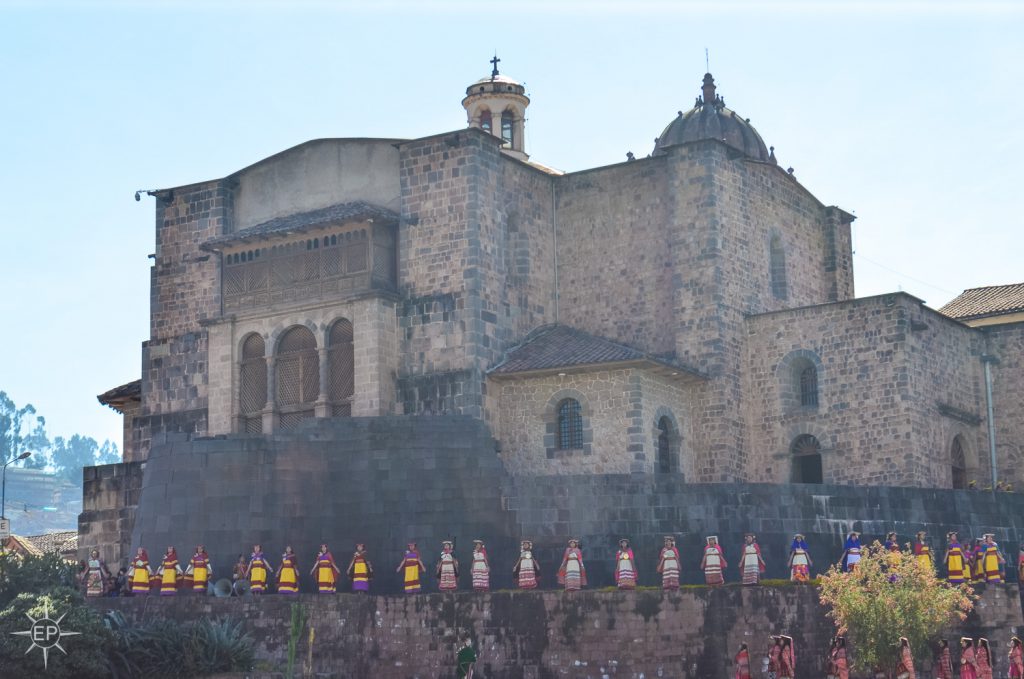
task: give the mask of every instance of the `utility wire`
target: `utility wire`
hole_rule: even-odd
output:
[[[859,259],[904,278],[928,287],[948,294],[955,295],[959,294],[959,292],[952,291],[929,283],[908,275],[864,256],[860,253],[854,252],[853,254]]]

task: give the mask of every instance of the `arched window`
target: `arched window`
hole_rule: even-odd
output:
[[[313,333],[307,327],[297,326],[287,331],[279,340],[276,361],[276,400],[280,417],[280,428],[286,429],[294,428],[301,420],[315,416],[313,406],[318,397],[320,385],[319,374],[319,358]]]
[[[488,110],[483,110],[480,114],[480,128],[490,133],[492,130],[492,113]]]
[[[967,477],[967,464],[964,444],[962,436],[958,435],[954,437],[951,448],[952,489],[966,489],[968,484]]]
[[[800,406],[808,408],[818,408],[818,377],[816,365],[805,360],[797,363],[797,383],[799,384],[800,396]]]
[[[514,136],[513,115],[512,111],[507,110],[501,114],[501,137],[504,142],[510,146],[514,145]]]
[[[658,422],[657,455],[657,470],[661,473],[669,473],[675,470],[675,461],[672,453],[673,435],[672,423],[667,416],[662,416]]]
[[[788,296],[788,291],[786,269],[785,253],[781,237],[777,235],[772,235],[770,241],[770,276],[772,293],[775,298],[781,300],[786,300]]]
[[[332,407],[332,416],[351,416],[352,408],[351,399],[354,394],[354,352],[352,323],[346,319],[340,319],[333,324],[328,335],[327,357],[328,363],[328,387],[327,394]]]
[[[562,450],[579,449],[583,448],[583,427],[580,403],[576,399],[568,398],[561,401],[558,406],[557,447]]]
[[[239,413],[241,421],[241,432],[246,433],[262,433],[262,412],[267,402],[267,374],[264,339],[258,334],[252,333],[243,341],[241,353],[239,395]]]
[[[791,454],[793,459],[792,474],[792,482],[797,483],[819,484],[823,483],[823,472],[819,441],[812,435],[804,434],[797,437],[791,445]]]

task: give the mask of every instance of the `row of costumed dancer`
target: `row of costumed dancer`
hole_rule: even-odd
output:
[[[182,587],[205,593],[212,578],[212,564],[202,544],[187,562],[180,562],[172,546],[157,565],[151,564],[145,549],[139,547],[127,574],[132,594],[146,594],[155,589],[162,595],[173,595]],[[944,557],[948,581],[954,584],[965,582],[1002,582],[1005,561],[991,533],[967,546],[961,545],[956,532],[947,533],[947,547]],[[299,562],[291,547],[286,547],[275,570],[260,545],[255,545],[248,559],[241,555],[232,575],[234,582],[247,581],[253,594],[266,592],[273,583],[277,592],[287,594],[299,592]],[[571,539],[557,572],[558,584],[568,590],[578,590],[588,583],[580,540]],[[739,565],[740,581],[747,586],[758,584],[767,566],[754,534],[748,533],[740,550]],[[656,569],[664,589],[679,588],[682,561],[673,536],[666,536],[657,557]],[[708,536],[699,565],[707,585],[723,585],[728,562],[716,536]],[[415,543],[409,543],[396,571],[400,574],[405,593],[422,592],[422,575],[428,571]],[[512,573],[517,587],[532,590],[540,585],[541,571],[530,540],[524,540]],[[326,544],[322,544],[310,571],[320,592],[335,592],[342,573]],[[621,589],[634,589],[637,583],[637,561],[628,539],[621,539],[614,558],[614,583]],[[459,566],[452,541],[444,541],[434,569],[439,591],[454,591],[458,588]],[[797,533],[791,542],[787,564],[792,582],[809,582],[813,564],[805,536]],[[374,572],[364,545],[358,543],[345,571],[354,592],[368,592]],[[475,540],[469,563],[473,590],[489,590],[491,566],[483,540]],[[82,573],[89,594],[102,593],[104,580],[110,574],[94,549]],[[848,533],[840,563],[845,572],[857,567],[862,550],[859,532]],[[924,532],[919,532],[913,544],[906,545],[925,566],[934,568],[933,557]],[[901,549],[896,533],[887,534],[884,547],[895,552]],[[1017,561],[1024,582],[1024,547]]]

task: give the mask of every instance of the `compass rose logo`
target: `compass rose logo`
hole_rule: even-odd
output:
[[[79,635],[79,632],[62,631],[60,627],[61,620],[65,617],[66,613],[55,620],[50,618],[48,604],[44,604],[44,616],[37,619],[26,613],[32,624],[28,630],[10,633],[14,635],[27,636],[31,639],[32,645],[27,649],[26,654],[38,647],[42,650],[45,670],[47,668],[48,658],[48,653],[51,648],[56,648],[66,655],[66,650],[61,646],[60,642],[63,637]]]

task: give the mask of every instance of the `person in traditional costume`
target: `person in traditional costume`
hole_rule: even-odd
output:
[[[440,591],[456,591],[458,584],[459,566],[458,562],[453,553],[453,541],[444,540],[442,544],[442,552],[436,565],[435,572],[438,582],[438,587]]]
[[[576,591],[587,585],[585,566],[583,562],[579,540],[570,538],[558,572],[558,583],[563,586],[566,591]]]
[[[935,671],[935,679],[954,679],[952,660],[948,642],[945,638],[939,641],[939,649],[934,663]]]
[[[277,593],[282,594],[293,595],[298,594],[299,590],[298,579],[298,565],[297,558],[291,545],[287,545],[281,558],[281,562],[276,572],[277,582]]]
[[[723,574],[724,570],[727,566],[724,556],[718,541],[717,536],[708,536],[700,565],[701,570],[704,572],[706,584],[710,586],[718,586],[724,584],[724,578]]]
[[[106,585],[110,579],[111,575],[105,563],[100,557],[98,549],[93,549],[90,553],[89,558],[86,562],[84,568],[81,572],[81,576],[86,588],[86,596],[96,597],[101,596],[105,593]]]
[[[473,648],[471,639],[468,636],[464,639],[462,647],[457,651],[457,677],[460,679],[472,679],[475,663],[477,660],[477,654]]]
[[[420,593],[421,589],[420,574],[426,571],[418,553],[416,542],[411,542],[407,544],[407,549],[396,571],[403,573],[404,590],[406,594]]]
[[[1022,649],[1022,641],[1015,636],[1010,639],[1008,658],[1009,665],[1008,672],[1009,679],[1024,679],[1024,649]]]
[[[934,565],[930,549],[926,541],[927,536],[925,530],[917,532],[913,546],[913,552],[916,561],[922,570],[926,570],[934,572]]]
[[[659,561],[656,570],[662,577],[662,586],[663,590],[679,590],[680,566],[680,556],[678,550],[675,545],[675,538],[672,536],[665,536],[663,540],[663,547],[660,552],[659,557]]]
[[[540,569],[538,564],[532,553],[533,545],[532,541],[524,540],[521,543],[521,550],[520,555],[512,570],[517,586],[521,589],[537,589],[540,573]]]
[[[990,650],[988,640],[984,638],[980,638],[977,642],[975,652],[978,679],[993,679],[993,660]]]
[[[186,570],[186,575],[191,575],[192,579],[192,589],[194,593],[206,594],[209,581],[212,574],[212,568],[210,564],[210,558],[203,545],[198,545],[193,556],[190,560]]]
[[[368,559],[364,543],[356,543],[355,550],[346,572],[352,583],[352,591],[360,593],[369,593],[369,588],[370,580],[373,576],[373,572],[372,565]]]
[[[630,590],[635,589],[637,576],[634,555],[633,551],[629,545],[629,540],[624,538],[619,540],[619,547],[616,553],[616,557],[614,574],[617,587],[621,590]]]
[[[960,643],[961,647],[960,662],[960,679],[978,679],[977,664],[972,638],[962,637]]]
[[[479,539],[475,539],[472,555],[471,568],[471,572],[472,586],[474,591],[489,591],[489,581],[490,567],[486,549],[484,542]]]
[[[844,636],[836,636],[835,646],[832,653],[832,664],[836,679],[849,679],[849,664],[846,649],[846,641]]]
[[[947,572],[947,579],[949,583],[957,585],[963,583],[969,568],[963,549],[959,541],[959,537],[957,532],[954,531],[947,534],[947,549],[944,556]]]
[[[902,636],[899,641],[900,645],[899,653],[899,657],[896,668],[896,679],[916,679],[916,675],[913,663],[913,658],[908,639]]]
[[[1003,566],[1005,563],[1005,559],[999,550],[998,545],[994,540],[995,535],[990,533],[984,535],[984,540],[982,544],[982,565],[986,582],[991,583],[1003,583]]]
[[[779,675],[782,649],[782,638],[773,634],[770,638],[772,643],[767,654],[767,662],[768,660],[767,673],[768,679],[778,679]]]
[[[765,571],[766,565],[755,537],[757,536],[752,533],[746,533],[745,540],[740,561],[740,568],[743,585],[757,585],[763,572]]]
[[[795,676],[795,649],[792,637],[783,635],[781,651],[779,661],[779,679],[793,679]]]
[[[139,546],[137,553],[130,566],[129,575],[131,593],[135,595],[141,595],[150,593],[150,578],[152,574],[149,563],[147,550]]]
[[[1024,544],[1021,544],[1019,548],[1018,565],[1018,582],[1024,585]]]
[[[746,643],[741,643],[739,650],[734,658],[735,670],[735,675],[734,679],[751,679],[750,661],[748,648]]]
[[[240,592],[238,587],[239,583],[247,580],[247,574],[248,563],[243,554],[239,554],[238,558],[233,568],[232,577],[232,596],[238,596]]]
[[[859,538],[860,534],[856,531],[850,531],[847,536],[844,545],[844,551],[842,557],[842,572],[850,572],[854,570],[861,557],[861,546]]]
[[[884,542],[884,550],[891,552],[899,552],[900,550],[898,540],[898,536],[896,532],[888,532]]]
[[[971,566],[971,583],[981,583],[985,582],[985,572],[984,555],[985,551],[982,538],[977,538],[972,541],[970,552]]]
[[[315,576],[319,593],[335,593],[337,588],[337,578],[340,574],[340,570],[337,566],[330,551],[326,543],[322,543],[320,547],[310,574]]]
[[[262,594],[267,590],[268,580],[268,574],[272,569],[262,550],[261,544],[255,544],[246,567],[245,575],[248,579],[250,584],[250,591],[254,594]]]
[[[164,556],[159,570],[160,582],[160,596],[169,596],[177,593],[178,582],[178,578],[182,573],[174,546],[169,546]]]
[[[790,581],[805,583],[810,581],[810,567],[813,565],[810,557],[807,543],[803,534],[796,534],[791,543],[790,554],[788,564],[791,572]]]

